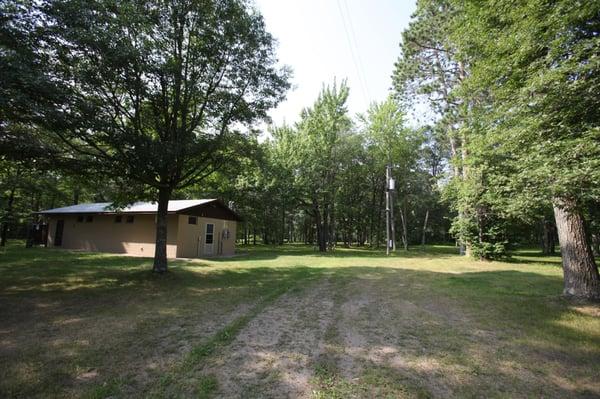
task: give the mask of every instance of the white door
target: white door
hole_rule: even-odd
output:
[[[210,223],[207,223],[206,226],[205,234],[204,247],[204,255],[209,256],[213,255],[214,239],[214,224]]]

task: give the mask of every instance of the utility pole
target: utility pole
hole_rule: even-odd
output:
[[[389,255],[391,249],[395,250],[395,233],[393,215],[393,203],[392,194],[395,188],[395,182],[391,175],[391,166],[386,164],[386,255]]]
[[[389,166],[389,181],[390,209],[390,220],[391,242],[391,246],[394,253],[396,250],[396,239],[395,226],[394,205],[394,201],[395,181],[391,174],[391,166]]]
[[[386,255],[389,255],[390,251],[390,244],[389,246],[390,240],[390,201],[389,182],[390,176],[389,165],[386,165],[386,177],[385,181],[386,187]]]

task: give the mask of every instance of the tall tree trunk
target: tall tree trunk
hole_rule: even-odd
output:
[[[571,297],[600,300],[600,276],[591,249],[587,240],[584,219],[581,213],[575,206],[575,201],[568,199],[555,199],[553,206],[561,251],[564,279],[564,286],[563,295]]]
[[[4,247],[6,244],[8,232],[9,223],[11,222],[12,218],[12,211],[14,200],[16,188],[12,187],[9,195],[5,212],[5,215],[0,233],[1,237],[0,238],[0,246]]]
[[[478,238],[478,244],[480,248],[483,246],[484,238],[485,220],[483,216],[483,211],[481,207],[477,207],[476,212],[477,216]],[[479,260],[484,260],[485,258],[483,251],[480,251],[479,258]]]
[[[326,250],[325,240],[323,231],[323,227],[322,225],[320,212],[317,212],[315,218],[316,231],[316,235],[317,245],[320,252],[325,252]]]
[[[382,223],[382,214],[381,210],[383,209],[385,197],[385,190],[381,189],[380,190],[379,203],[377,207],[373,208],[378,211],[376,214],[378,219],[377,220],[376,240],[375,247],[378,248],[381,241],[381,232],[383,228]]]
[[[327,205],[325,205],[322,217],[321,216],[321,220],[322,226],[321,224],[322,243],[320,246],[320,251],[327,251],[327,249],[329,242],[330,237],[329,236],[329,222],[328,224],[329,216],[329,209]]]
[[[406,220],[405,209],[400,208],[400,215],[402,227],[402,236],[401,236],[403,244],[404,250],[406,251],[408,250],[407,233],[407,225]]]
[[[403,235],[403,240],[404,250],[408,252],[408,231],[407,222],[408,224],[407,217],[408,217],[407,202],[406,196],[404,197],[403,206],[403,215],[404,215],[402,219]]]
[[[332,201],[331,209],[329,215],[329,227],[330,231],[329,236],[329,249],[334,250],[337,243],[336,229],[335,218],[335,197]]]
[[[422,238],[421,245],[424,247],[426,243],[426,236],[427,226],[429,215],[429,211],[427,208],[424,220],[423,228],[422,233]]]
[[[318,205],[316,201],[317,200],[313,200],[313,206],[315,219],[317,238],[317,242],[320,252],[326,252],[326,244],[324,228],[321,213]]]
[[[285,240],[286,229],[285,216],[285,199],[283,199],[282,212],[282,230],[280,244],[283,245]]]
[[[553,227],[551,222],[544,217],[541,222],[541,229],[542,227],[541,237],[542,253],[548,255],[554,253],[554,236]]]
[[[168,205],[171,194],[171,189],[167,187],[161,187],[159,190],[157,217],[156,228],[156,239],[154,260],[153,269],[154,272],[163,273],[167,272],[167,236],[168,214]]]
[[[465,181],[467,180],[469,172],[467,165],[466,166],[468,156],[467,145],[466,131],[463,131],[461,138],[461,166],[462,180]],[[461,252],[468,257],[472,256],[472,242],[461,242]],[[461,81],[464,77],[464,69],[461,64],[459,67],[459,73],[461,77]],[[465,217],[464,211],[463,213],[459,213],[459,217]]]

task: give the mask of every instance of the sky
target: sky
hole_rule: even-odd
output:
[[[298,121],[301,110],[314,103],[323,85],[347,79],[350,90],[348,106],[351,115],[365,112],[371,102],[384,100],[389,92],[394,64],[399,55],[399,44],[402,32],[407,26],[415,7],[414,0],[255,0],[256,5],[264,17],[267,29],[278,41],[278,56],[281,63],[291,67],[293,71],[292,88],[287,95],[287,99],[269,113],[277,126],[285,122],[291,124]]]

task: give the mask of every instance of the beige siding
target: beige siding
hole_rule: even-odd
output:
[[[235,251],[236,223],[237,222],[233,221],[201,217],[197,217],[197,225],[189,224],[189,215],[179,215],[178,244],[177,257],[191,258],[196,257],[223,256],[229,256],[234,255]],[[209,254],[205,243],[206,231],[206,225],[210,223],[214,224],[214,228],[212,250],[212,254]],[[223,238],[223,232],[225,229],[229,229],[229,238]]]
[[[93,222],[77,222],[77,215],[51,215],[49,219],[49,225],[48,246],[54,246],[54,238],[57,220],[64,219],[64,227],[62,248],[113,253],[124,253],[141,256],[154,257],[155,243],[155,215],[134,215],[134,223],[125,223],[126,216],[124,214],[122,223],[115,223],[115,215],[93,215]],[[177,251],[178,215],[168,215],[167,257],[171,258],[176,257]]]

